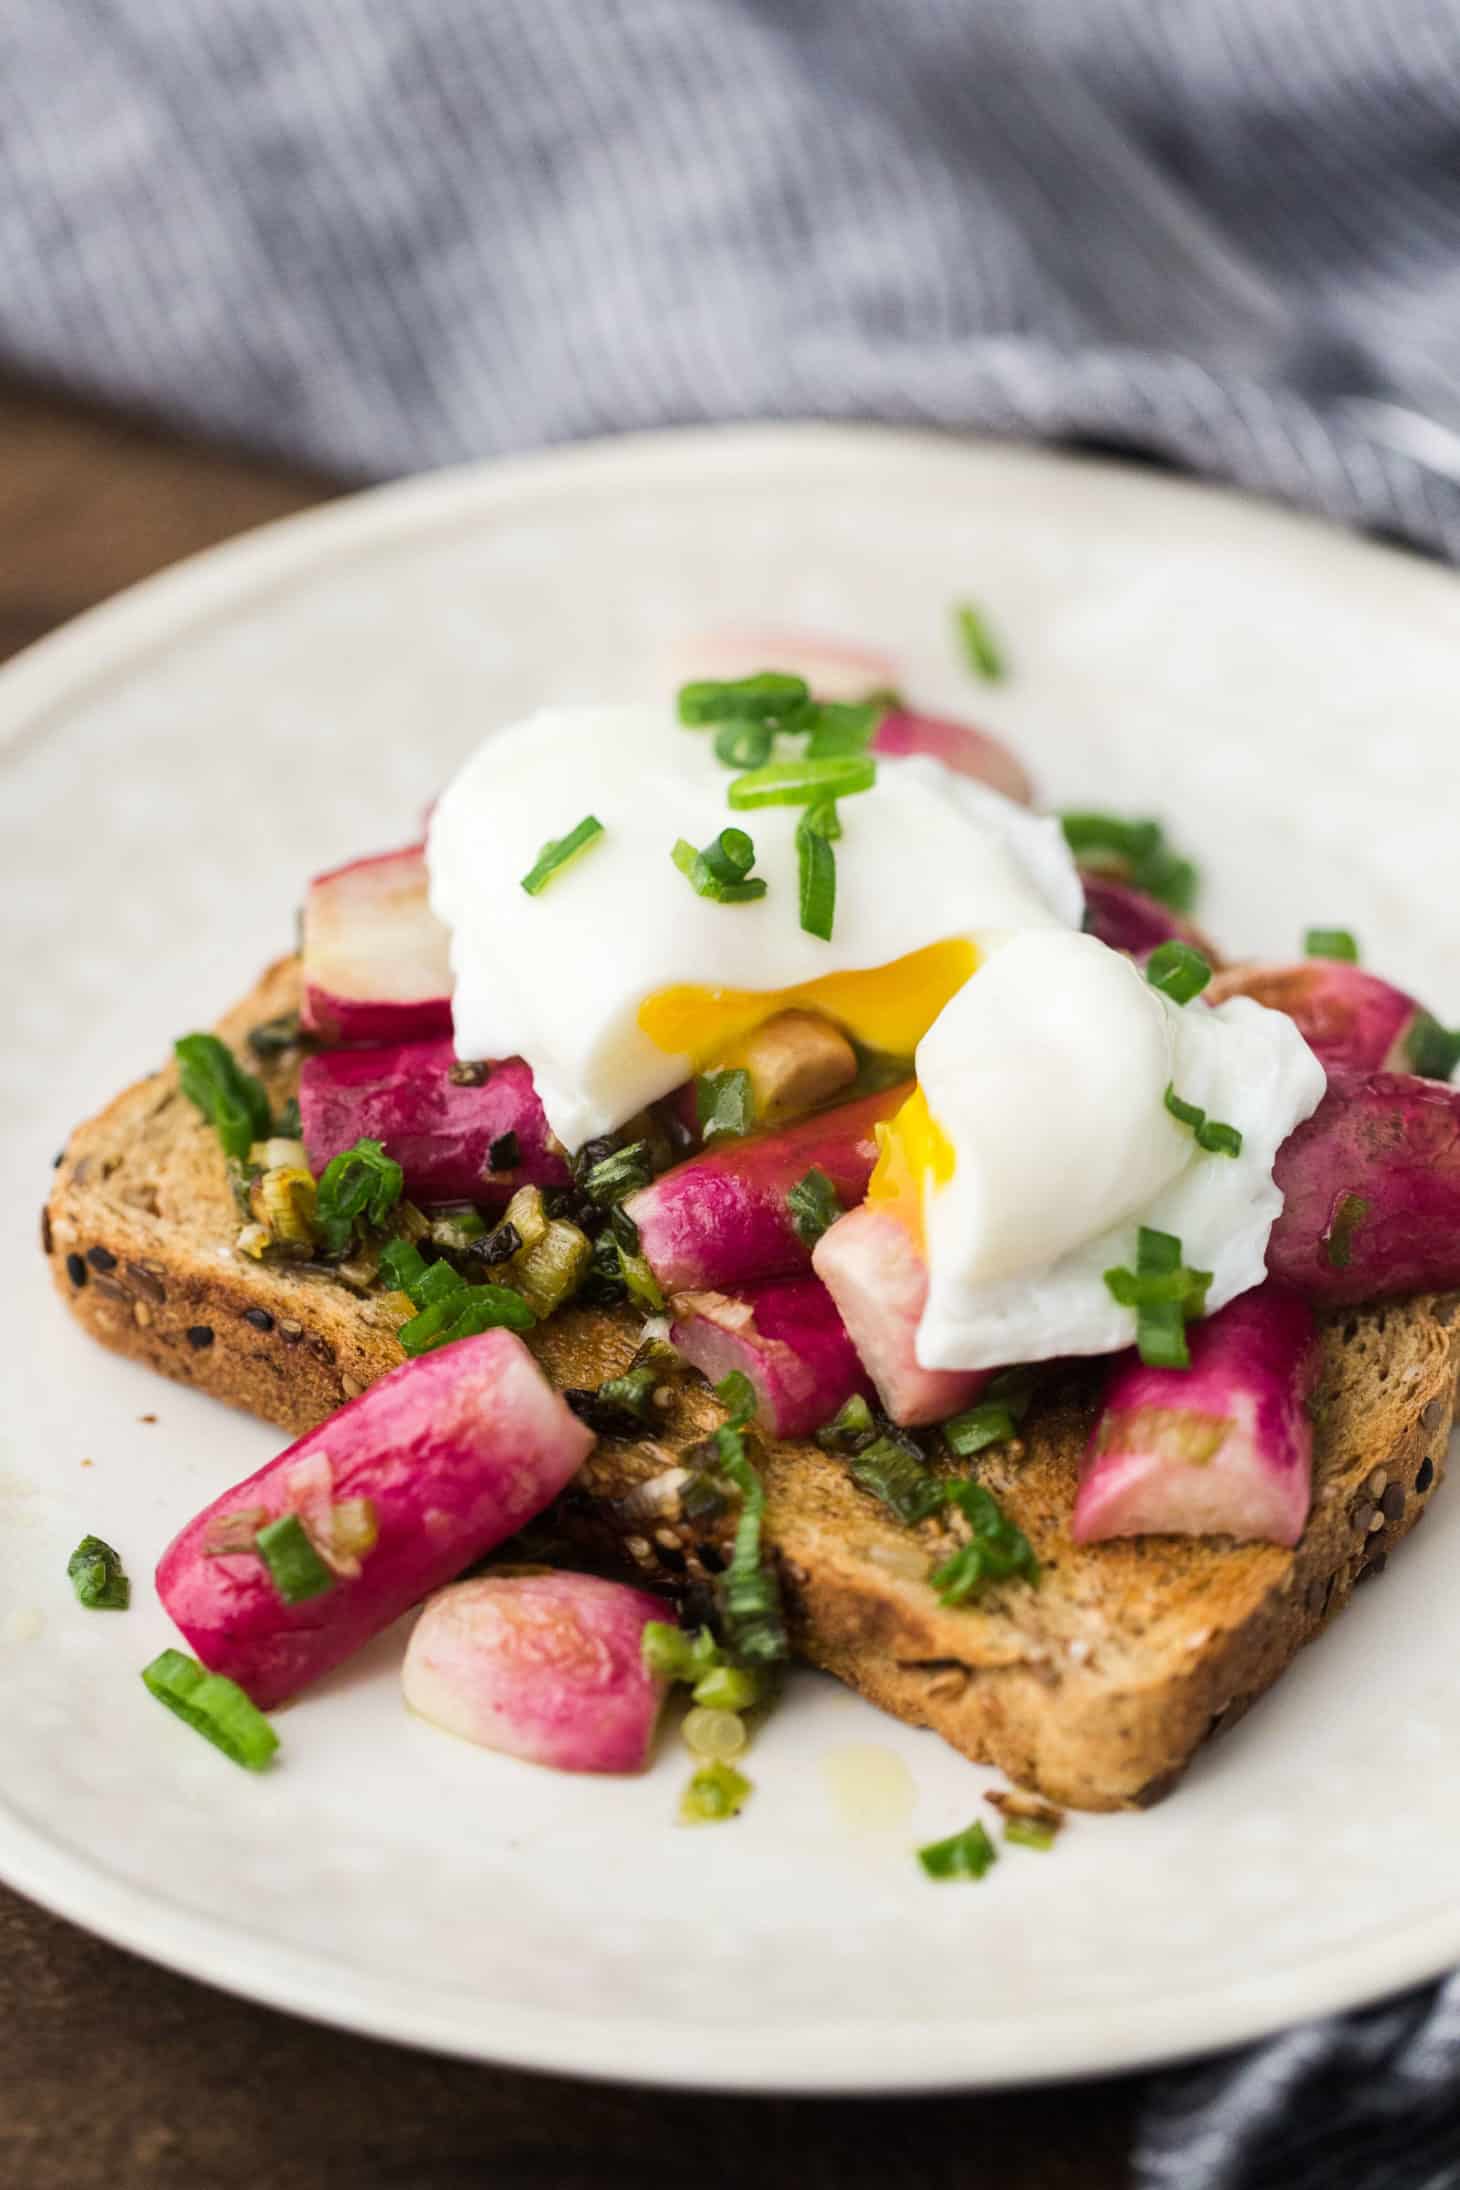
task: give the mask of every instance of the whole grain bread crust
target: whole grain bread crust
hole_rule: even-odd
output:
[[[1324,1367],[1315,1402],[1315,1500],[1297,1550],[1212,1539],[1145,1538],[1077,1548],[1067,1533],[1079,1462],[1095,1403],[1089,1378],[1055,1379],[1014,1442],[987,1455],[983,1477],[1030,1538],[1042,1566],[1039,1587],[1002,1586],[965,1609],[941,1607],[925,1573],[961,1522],[902,1527],[813,1444],[766,1441],[767,1537],[778,1559],[795,1641],[802,1654],[899,1718],[934,1729],[960,1750],[1057,1802],[1099,1810],[1149,1803],[1170,1790],[1208,1733],[1245,1712],[1420,1518],[1443,1476],[1460,1362],[1460,1325],[1453,1296],[1425,1296],[1336,1315],[1323,1328]],[[71,1137],[42,1216],[42,1242],[66,1304],[100,1343],[298,1434],[402,1361],[395,1331],[408,1310],[399,1296],[354,1295],[332,1276],[255,1263],[234,1250],[239,1220],[213,1135],[183,1096],[171,1066],[128,1089]],[[677,1592],[706,1586],[725,1562],[729,1523],[690,1525],[678,1509],[683,1453],[721,1417],[708,1387],[688,1376],[653,1439],[601,1442],[549,1520],[573,1556],[609,1559]],[[624,1366],[638,1341],[639,1320],[624,1310],[566,1310],[531,1335],[545,1370],[559,1386],[591,1386]],[[281,959],[218,1028],[231,1043],[298,1003],[298,961]],[[287,1054],[263,1070],[277,1101],[291,1091],[298,1059]]]

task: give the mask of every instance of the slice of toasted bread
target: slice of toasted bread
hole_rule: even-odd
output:
[[[968,1608],[944,1609],[924,1578],[932,1556],[952,1543],[943,1522],[905,1529],[814,1444],[768,1442],[764,1454],[769,1526],[798,1648],[899,1718],[934,1728],[956,1747],[1056,1801],[1099,1810],[1150,1802],[1169,1789],[1208,1732],[1252,1703],[1416,1521],[1443,1475],[1460,1355],[1455,1299],[1431,1296],[1335,1316],[1324,1332],[1325,1365],[1316,1403],[1315,1506],[1297,1550],[1208,1539],[1147,1538],[1076,1548],[1067,1528],[1091,1405],[1089,1381],[1057,1379],[1015,1443],[988,1454],[982,1475],[1032,1541],[1043,1569],[1038,1587],[1003,1586]],[[215,1141],[168,1068],[128,1090],[72,1136],[42,1220],[56,1284],[82,1322],[103,1343],[298,1433],[398,1363],[399,1296],[357,1297],[331,1276],[256,1264],[233,1250],[239,1222]],[[729,1520],[692,1527],[679,1512],[680,1454],[721,1417],[707,1386],[690,1376],[653,1440],[602,1442],[554,1513],[555,1527],[583,1553],[609,1553],[675,1589],[704,1582],[724,1564]],[[542,1365],[559,1385],[593,1385],[624,1366],[638,1339],[638,1319],[626,1311],[566,1310],[533,1335]],[[218,1030],[240,1048],[247,1028],[295,1006],[297,962],[279,962]],[[294,1071],[286,1060],[266,1075],[282,1100]]]

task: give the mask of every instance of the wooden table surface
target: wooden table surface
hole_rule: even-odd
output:
[[[984,2097],[838,2102],[730,2099],[596,2086],[435,2059],[296,2021],[163,1971],[85,1935],[0,1887],[0,2182],[20,2190],[327,2190],[575,2190],[645,2180],[706,2190],[770,2183],[840,2190],[1111,2190],[1123,2183],[1136,2085],[1133,2079]],[[338,486],[0,382],[0,653],[12,652],[119,589],[198,549],[326,498]]]

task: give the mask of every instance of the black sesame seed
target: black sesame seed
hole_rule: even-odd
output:
[[[1384,1492],[1380,1502],[1380,1509],[1386,1519],[1392,1521],[1396,1520],[1402,1515],[1406,1501],[1403,1486],[1398,1483],[1391,1483]]]
[[[52,1158],[52,1169],[59,1169],[65,1159],[66,1150],[62,1149]]]
[[[199,1324],[188,1327],[185,1335],[190,1346],[197,1350],[204,1350],[214,1343],[214,1331],[210,1326]]]
[[[116,1267],[117,1257],[102,1245],[95,1245],[87,1251],[86,1259],[94,1271],[108,1273]]]
[[[87,1267],[81,1255],[75,1252],[69,1252],[66,1258],[66,1269],[73,1286],[79,1289],[85,1285],[87,1277]]]
[[[1426,1457],[1417,1473],[1415,1481],[1415,1491],[1421,1495],[1428,1490],[1433,1482],[1435,1472],[1432,1458]]]
[[[270,1312],[260,1307],[251,1307],[243,1311],[243,1319],[253,1327],[262,1332],[271,1332],[274,1327],[274,1319]]]

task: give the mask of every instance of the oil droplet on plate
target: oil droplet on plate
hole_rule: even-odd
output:
[[[909,1769],[897,1753],[879,1744],[850,1744],[824,1752],[819,1762],[824,1785],[838,1820],[857,1831],[888,1831],[905,1827],[913,1813],[917,1791]]]

